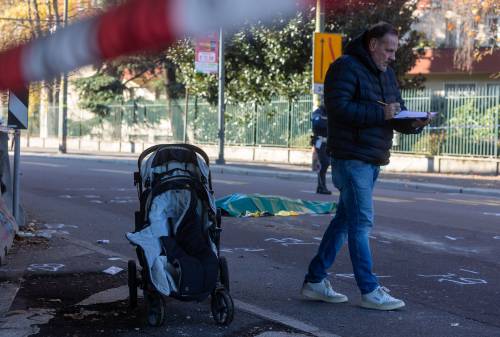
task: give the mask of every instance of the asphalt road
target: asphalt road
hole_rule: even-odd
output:
[[[329,276],[335,289],[348,295],[350,302],[336,305],[306,301],[298,294],[308,264],[332,215],[288,217],[223,218],[222,252],[229,260],[232,292],[235,299],[312,325],[341,336],[500,336],[500,278],[498,257],[500,253],[500,197],[395,189],[380,185],[375,192],[376,222],[371,239],[376,271],[382,284],[392,290],[392,294],[405,300],[407,307],[400,311],[380,312],[359,308],[360,297],[354,281],[346,247],[341,252]],[[22,169],[22,200],[30,219],[54,229],[66,231],[70,237],[94,243],[104,238],[111,241],[105,248],[134,258],[134,251],[125,238],[125,232],[133,230],[133,214],[138,206],[137,197],[132,178],[134,166],[131,162],[116,162],[23,156]],[[335,200],[337,196],[321,196],[314,194],[314,182],[307,180],[247,176],[232,174],[214,174],[213,181],[217,198],[233,193],[258,193],[314,200]]]

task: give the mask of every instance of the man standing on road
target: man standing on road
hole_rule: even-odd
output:
[[[326,180],[326,175],[328,168],[330,165],[330,158],[326,150],[327,136],[327,114],[323,102],[312,114],[312,129],[313,133],[312,140],[313,152],[314,150],[318,158],[319,166],[317,169],[317,186],[316,193],[321,194],[333,194],[327,187]]]
[[[392,119],[404,106],[394,72],[388,63],[395,61],[395,56],[398,45],[398,31],[391,25],[383,21],[371,27],[347,46],[345,54],[333,63],[326,74],[324,90],[325,103],[328,115],[328,131],[327,148],[332,157],[332,176],[334,184],[340,193],[336,214],[323,236],[318,252],[311,262],[301,292],[306,297],[333,303],[347,302],[347,297],[333,290],[327,278],[327,271],[332,265],[338,252],[347,238],[350,256],[356,281],[361,293],[361,307],[382,310],[392,310],[404,307],[404,302],[388,294],[388,290],[380,285],[372,270],[372,260],[369,242],[369,234],[373,225],[373,189],[381,166],[389,163],[390,150],[394,130],[404,133],[419,133],[430,121],[430,117],[424,120],[413,119],[409,120]]]

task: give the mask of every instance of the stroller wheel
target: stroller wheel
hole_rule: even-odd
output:
[[[148,292],[146,296],[147,320],[149,325],[156,327],[163,325],[165,320],[166,312],[166,306],[165,301],[163,297],[160,293],[156,292]]]
[[[225,289],[217,289],[212,293],[211,304],[211,309],[213,317],[217,324],[222,325],[228,325],[232,322],[234,315],[234,305],[232,299],[229,294]]]
[[[220,257],[219,259],[219,263],[220,271],[219,269],[220,275],[220,281],[226,290],[229,292],[230,290],[229,273],[227,261],[225,257]]]
[[[137,271],[136,264],[134,260],[129,260],[128,263],[128,276],[129,298],[129,307],[133,309],[137,307],[137,286],[138,288],[137,279]]]

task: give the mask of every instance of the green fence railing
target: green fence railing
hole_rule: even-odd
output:
[[[395,152],[436,155],[450,155],[488,157],[500,157],[499,133],[500,85],[491,85],[473,90],[447,90],[443,92],[433,92],[429,90],[404,90],[403,97],[408,109],[420,111],[435,111],[440,114],[420,135],[396,135],[393,150]],[[204,144],[215,144],[218,140],[218,116],[217,107],[193,96],[188,102],[184,99],[174,100],[168,104],[162,103],[154,104],[130,103],[119,105],[110,105],[107,116],[98,116],[75,107],[68,109],[68,137],[75,138],[108,141],[159,143],[157,142],[181,142],[186,138],[188,142]],[[297,148],[308,148],[311,131],[310,117],[312,108],[312,95],[305,95],[294,100],[275,96],[268,104],[230,104],[226,106],[225,123],[225,142],[230,145],[257,146],[271,146]],[[58,127],[58,109],[46,107],[38,110],[30,109],[29,136],[46,138],[57,137]],[[4,116],[6,109],[1,109]]]

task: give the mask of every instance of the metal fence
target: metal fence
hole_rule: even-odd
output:
[[[396,135],[393,151],[398,152],[435,155],[450,155],[488,157],[499,157],[499,135],[500,85],[495,85],[482,88],[462,90],[449,90],[440,92],[408,90],[402,92],[408,109],[419,111],[435,111],[440,114],[420,135]],[[185,139],[189,142],[203,144],[217,144],[218,124],[217,107],[197,98],[172,100],[169,104],[148,104],[134,103],[119,105],[110,105],[106,116],[101,116],[76,108],[68,109],[68,137],[105,141],[138,142],[156,143],[161,142],[181,142]],[[226,105],[225,126],[225,144],[249,146],[270,146],[300,148],[308,148],[311,131],[310,115],[312,108],[312,96],[306,95],[293,100],[276,96],[269,104],[230,104]],[[57,137],[58,129],[58,109],[50,107],[44,110],[30,109],[29,137]]]

